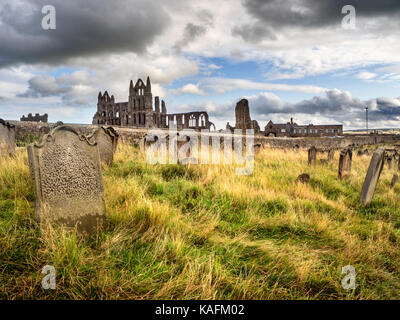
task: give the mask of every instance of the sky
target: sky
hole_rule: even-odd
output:
[[[287,123],[292,116],[298,124],[343,124],[345,130],[365,128],[365,107],[369,109],[369,128],[400,128],[400,1],[396,0],[222,0],[216,1],[166,0],[158,1],[136,0],[0,0],[0,119],[15,120],[29,113],[48,113],[50,122],[79,123],[90,123],[96,110],[98,92],[107,90],[119,102],[127,101],[130,80],[151,78],[153,95],[165,100],[168,112],[206,111],[219,130],[225,128],[226,123],[235,124],[234,107],[243,97],[249,100],[251,118],[257,120],[262,129],[270,119],[276,123]],[[43,29],[42,21],[46,14],[41,11],[46,4],[55,7],[55,29]],[[351,4],[355,9],[355,16],[342,9]]]

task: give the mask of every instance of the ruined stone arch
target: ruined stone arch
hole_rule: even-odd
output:
[[[189,127],[195,127],[196,125],[196,116],[194,114],[190,114],[189,119]]]
[[[199,116],[199,120],[198,122],[200,127],[205,127],[207,123],[207,118],[204,113],[201,113]]]

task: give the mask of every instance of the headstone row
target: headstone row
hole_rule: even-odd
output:
[[[317,160],[317,153],[318,151],[316,147],[315,146],[311,146],[308,151],[308,165],[315,165]],[[331,149],[323,151],[323,152],[327,152],[327,159],[320,159],[321,164],[322,163],[325,163],[332,162],[334,158],[335,150]]]

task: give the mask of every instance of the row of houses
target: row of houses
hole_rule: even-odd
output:
[[[266,136],[285,137],[300,137],[309,136],[313,137],[334,136],[341,136],[343,133],[343,125],[339,124],[335,125],[315,125],[311,124],[307,125],[299,125],[293,121],[293,117],[291,120],[285,124],[276,124],[271,121],[270,120],[264,129],[264,133]]]

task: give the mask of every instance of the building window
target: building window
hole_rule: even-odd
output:
[[[314,133],[313,132],[313,129],[310,129],[310,134]]]
[[[294,131],[294,135],[296,133],[296,129],[294,129],[293,133]]]
[[[326,129],[326,133],[329,133],[329,129]]]
[[[287,131],[285,129],[281,129],[281,132],[284,133]]]

